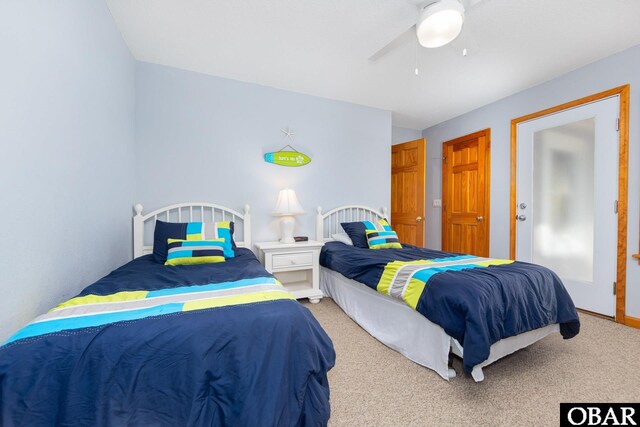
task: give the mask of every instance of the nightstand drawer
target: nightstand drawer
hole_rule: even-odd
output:
[[[272,264],[273,268],[297,267],[302,266],[312,266],[313,262],[313,252],[298,252],[300,253],[282,254],[274,254],[272,258]]]

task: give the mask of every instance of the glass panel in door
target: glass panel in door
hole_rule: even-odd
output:
[[[533,151],[533,212],[532,261],[551,269],[564,279],[593,283],[594,223],[594,162],[595,140],[595,118],[591,118],[534,132]]]

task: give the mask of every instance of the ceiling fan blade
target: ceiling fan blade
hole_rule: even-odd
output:
[[[395,38],[386,45],[371,55],[367,60],[374,62],[381,58],[387,54],[394,49],[403,44],[416,39],[415,24]]]

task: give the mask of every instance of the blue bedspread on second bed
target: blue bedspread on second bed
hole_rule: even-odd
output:
[[[326,425],[330,413],[327,371],[334,365],[335,355],[331,341],[310,312],[295,300],[279,299],[250,303],[234,304],[154,316],[16,339],[0,348],[0,426],[91,425],[151,425],[164,426],[235,425],[252,426],[275,425]],[[123,266],[84,290],[79,296],[100,296],[129,291],[151,291],[161,295],[168,293],[155,291],[256,278],[274,279],[261,266],[250,250],[239,249],[236,257],[219,264],[171,267],[156,263],[147,255]]]
[[[559,322],[561,335],[567,339],[578,334],[580,327],[579,319],[572,300],[557,275],[547,268],[538,265],[520,262],[514,262],[508,264],[440,272],[430,277],[419,298],[415,309],[461,343],[464,350],[463,366],[470,373],[474,366],[488,359],[491,345],[499,340]],[[346,277],[362,283],[376,290],[386,266],[395,261],[433,260],[459,257],[460,254],[442,252],[406,245],[401,249],[390,249],[374,250],[349,246],[339,242],[329,242],[323,247],[320,258],[321,265],[338,272]]]

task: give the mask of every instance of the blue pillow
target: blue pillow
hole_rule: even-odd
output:
[[[164,264],[167,260],[168,244],[167,242],[169,238],[176,239],[186,239],[186,231],[187,223],[173,223],[156,220],[154,234],[153,257],[156,262]]]
[[[211,227],[214,223],[191,222],[189,223],[175,223],[156,220],[154,235],[153,257],[156,262],[164,264],[167,260],[167,254],[168,248],[167,239],[195,240],[208,240],[222,237],[225,241],[224,256],[227,258],[233,258],[235,254],[236,245],[233,239],[234,229],[234,221],[215,222],[216,227]],[[205,233],[201,232],[205,224]]]
[[[369,248],[368,242],[366,234],[366,228],[364,222],[348,222],[346,223],[341,223],[341,225],[344,230],[348,235],[353,242],[353,246],[361,248]]]

